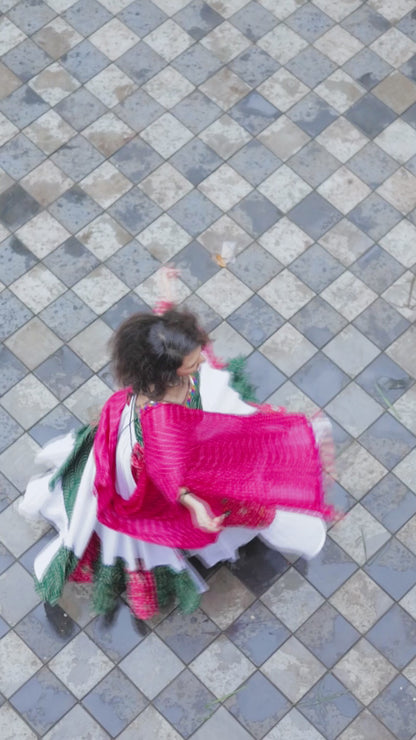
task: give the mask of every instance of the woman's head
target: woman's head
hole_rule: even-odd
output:
[[[189,313],[176,310],[171,310],[160,316],[141,313],[133,315],[122,324],[115,334],[112,344],[112,359],[116,377],[121,386],[126,387],[131,386],[135,393],[143,394],[156,399],[162,397],[168,387],[178,382],[178,377],[196,372],[200,363],[200,349],[208,340],[207,334],[199,328],[195,316]]]

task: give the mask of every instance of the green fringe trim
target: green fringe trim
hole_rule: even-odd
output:
[[[126,576],[124,570],[124,562],[122,558],[117,558],[114,565],[103,565],[99,557],[95,565],[93,587],[92,602],[94,611],[98,614],[105,614],[111,612],[116,608],[119,596],[125,591],[126,585]]]
[[[226,369],[231,373],[230,383],[231,387],[238,393],[243,401],[250,402],[257,402],[256,395],[256,388],[249,380],[246,368],[246,358],[240,356],[230,360],[226,367]]]
[[[200,603],[200,595],[194,582],[187,571],[177,572],[166,566],[158,566],[152,571],[155,577],[158,603],[159,608],[165,607],[176,597],[178,605],[182,612],[187,614],[196,610]]]
[[[65,507],[69,521],[71,518],[82,474],[94,441],[96,428],[88,425],[78,430],[75,436],[75,442],[74,447],[71,453],[54,475],[49,484],[50,491],[53,489],[57,481],[61,480]]]
[[[56,604],[61,596],[65,584],[71,574],[75,569],[78,563],[78,559],[71,550],[61,547],[55,555],[41,581],[34,576],[35,588],[36,592],[40,595],[43,601],[47,601],[52,605]]]

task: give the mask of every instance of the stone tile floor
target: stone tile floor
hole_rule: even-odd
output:
[[[5,738],[74,738],[266,740],[415,740],[416,733],[416,307],[416,8],[414,0],[48,0],[0,0],[0,326],[2,343],[0,461],[0,737]],[[174,609],[148,625],[133,622],[123,602],[111,621],[95,617],[89,609],[87,587],[69,586],[60,607],[45,611],[31,585],[32,557],[53,535],[44,525],[33,526],[20,519],[15,506],[31,471],[32,455],[50,438],[88,420],[112,390],[106,342],[126,315],[152,305],[157,293],[155,271],[167,261],[181,268],[178,299],[197,312],[214,338],[219,356],[245,355],[259,398],[309,413],[322,406],[333,420],[338,452],[338,481],[331,496],[348,515],[331,529],[323,553],[311,563],[287,559],[255,542],[243,550],[240,561],[208,573],[211,587],[196,615],[184,618]]]

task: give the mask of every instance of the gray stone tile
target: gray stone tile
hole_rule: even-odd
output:
[[[298,226],[309,234],[313,239],[318,239],[322,236],[342,218],[342,214],[327,201],[317,193],[313,192],[307,196],[289,212],[289,218]]]
[[[277,61],[270,56],[267,52],[260,48],[253,45],[233,59],[229,66],[231,70],[235,72],[240,78],[253,87],[257,87],[262,82],[280,68],[280,66]]]
[[[355,380],[369,394],[375,398],[384,408],[388,408],[390,404],[394,403],[412,384],[412,378],[398,365],[391,360],[388,356],[383,353],[378,356]]]
[[[286,381],[286,377],[268,360],[260,352],[256,351],[247,359],[245,368],[250,382],[254,385],[256,398],[260,403],[264,402],[272,393]]]
[[[291,633],[261,602],[257,601],[251,606],[227,628],[226,634],[234,643],[256,666],[260,666],[267,659],[284,643]]]
[[[400,481],[393,474],[389,473],[359,502],[389,530],[394,533],[404,525],[416,512],[416,496]]]
[[[2,62],[6,64],[23,82],[27,82],[32,77],[49,64],[52,63],[52,59],[38,46],[29,38],[20,44],[12,49],[2,57]]]
[[[334,740],[340,733],[359,713],[362,708],[362,704],[356,700],[332,674],[328,673],[308,692],[298,704],[298,708],[307,719],[329,740]]]
[[[404,332],[409,327],[409,322],[391,306],[380,297],[374,302],[354,320],[354,325],[359,329],[372,341],[383,350]]]
[[[64,12],[62,17],[66,20],[80,33],[85,36],[88,36],[101,27],[107,21],[111,20],[112,16],[100,3],[93,0],[77,0],[79,1],[72,5]]]
[[[193,241],[182,250],[175,255],[175,267],[179,269],[181,280],[189,286],[193,290],[197,290],[197,288],[218,272],[220,268],[213,259],[212,255],[201,245],[197,241]]]
[[[52,607],[48,604],[41,603],[15,626],[15,631],[42,661],[46,662],[63,648],[79,631],[78,625],[58,606]]]
[[[74,186],[53,203],[50,208],[50,212],[70,231],[75,232],[82,228],[94,218],[102,212],[101,207],[94,201],[78,186]]]
[[[150,146],[138,138],[135,138],[123,146],[112,156],[110,161],[128,178],[134,183],[138,183],[160,165],[163,161],[159,154]]]
[[[345,327],[347,323],[346,319],[337,312],[320,296],[316,296],[305,306],[290,319],[291,323],[308,339],[320,349],[340,331]]]
[[[308,249],[291,264],[290,268],[292,272],[311,288],[314,292],[319,293],[339,276],[343,272],[345,268],[323,248],[316,244]]]
[[[386,105],[370,93],[361,98],[353,105],[349,109],[345,115],[348,120],[364,132],[368,137],[373,138],[379,134],[386,127],[395,120],[396,116],[393,110]]]
[[[11,704],[34,730],[43,736],[75,703],[75,699],[67,688],[53,675],[49,669],[45,666],[22,687],[13,696],[10,700]]]
[[[220,60],[211,52],[203,46],[199,44],[195,44],[183,52],[172,61],[172,66],[195,85],[200,85],[221,68],[222,64]]]
[[[87,380],[93,374],[90,369],[68,346],[63,346],[52,355],[36,369],[35,374],[61,401]]]
[[[150,79],[162,69],[166,66],[165,60],[160,56],[144,42],[140,42],[124,54],[117,60],[117,66],[139,85],[142,85]]]
[[[390,538],[392,539],[368,561],[364,568],[365,572],[393,598],[398,600],[414,586],[416,582],[416,558],[414,554],[394,538]]]
[[[31,311],[18,299],[12,294],[8,290],[4,290],[0,295],[0,324],[1,328],[0,333],[0,339],[3,340],[8,336],[13,333],[30,319],[33,315]]]
[[[79,131],[85,128],[106,112],[105,106],[91,93],[86,88],[82,87],[61,101],[55,106],[55,110],[75,129]],[[67,151],[66,147],[62,147],[58,150],[57,154],[64,156]],[[68,144],[70,153],[70,147],[74,145],[74,138]],[[79,136],[75,141],[81,144]],[[70,159],[68,166],[71,167],[71,161]],[[79,179],[85,175],[81,174]],[[90,172],[91,168],[85,171]],[[74,162],[72,166],[77,166]],[[85,165],[77,165],[83,167]]]
[[[77,296],[72,291],[68,291],[46,307],[40,314],[40,318],[64,341],[68,341],[74,336],[96,319],[96,314]]]
[[[56,437],[67,434],[77,429],[80,425],[80,421],[68,411],[65,406],[59,405],[48,414],[29,431],[30,435],[39,445],[43,446]]]
[[[199,90],[195,90],[173,107],[171,112],[191,131],[195,134],[199,133],[211,123],[217,119],[223,112],[214,102]]]
[[[283,269],[283,265],[268,252],[256,243],[254,243],[238,254],[234,261],[229,264],[229,269],[244,283],[250,287],[253,291],[257,291],[267,282]]]
[[[370,142],[348,161],[348,168],[354,172],[357,176],[372,188],[375,189],[379,186],[398,169],[399,164],[378,146],[372,142]]]
[[[394,666],[400,670],[412,660],[416,654],[416,621],[403,609],[398,604],[394,604],[390,609],[367,633],[366,637]]]
[[[145,708],[147,701],[143,695],[127,678],[120,669],[116,667],[84,698],[82,703],[94,717],[113,738],[117,735]]]
[[[365,44],[369,44],[390,28],[390,24],[386,17],[378,13],[371,7],[365,4],[354,12],[341,22],[341,26],[358,38]]]
[[[162,714],[178,731],[183,736],[188,737],[199,727],[209,714],[210,708],[216,708],[215,697],[189,670],[185,670],[165,689],[159,695],[153,703]]]
[[[281,160],[262,144],[254,138],[227,161],[234,169],[254,186],[258,185],[278,168],[282,164]]]
[[[171,159],[170,161],[194,186],[198,185],[216,169],[220,166],[223,161],[211,148],[198,139],[192,139],[189,143],[185,144]]]
[[[0,102],[0,111],[10,119],[10,121],[20,128],[24,128],[48,110],[49,106],[38,94],[27,85],[23,85],[16,90]]]
[[[15,179],[20,179],[45,159],[45,154],[22,134],[19,134],[2,147],[0,153],[0,165],[9,175]]]
[[[229,110],[229,115],[254,136],[258,134],[281,115],[280,111],[256,91],[252,91]]]
[[[294,57],[284,66],[309,87],[313,88],[325,79],[337,69],[337,65],[316,49],[312,47],[307,47]]]
[[[339,367],[319,351],[299,370],[292,377],[292,381],[316,403],[321,407],[325,405],[345,387],[349,381],[348,377]]]
[[[383,293],[405,270],[404,266],[396,260],[382,248],[375,244],[366,252],[350,267],[350,271],[364,282],[377,293]]]
[[[196,237],[206,229],[222,215],[220,209],[201,193],[195,190],[192,191],[173,206],[168,212],[177,223],[188,232],[191,236]]]
[[[312,92],[304,97],[289,110],[287,116],[308,134],[311,136],[316,136],[324,130],[327,126],[338,118],[337,112],[329,104],[316,94]]]
[[[129,4],[118,14],[118,18],[124,23],[141,38],[145,36],[166,20],[168,16],[163,11],[163,10],[149,0],[136,0]]]
[[[370,49],[364,48],[351,59],[343,65],[343,70],[347,73],[369,91],[385,78],[393,69],[390,65],[377,54]]]
[[[244,229],[255,238],[256,238],[273,226],[283,215],[281,211],[277,208],[266,198],[257,191],[254,191],[249,194],[230,210],[231,217]]]
[[[82,136],[78,135],[62,146],[58,151],[53,154],[51,158],[55,163],[59,167],[74,180],[79,181],[104,161],[104,157]],[[66,199],[69,190],[61,197]],[[56,205],[56,201],[51,208],[52,210]]]
[[[222,706],[216,711],[212,708],[211,715],[197,731],[192,736],[192,740],[210,740],[214,737],[218,740],[227,740],[232,737],[235,740],[250,740],[252,737],[230,713]]]
[[[115,114],[135,131],[140,131],[148,126],[164,112],[164,108],[143,90],[139,89],[126,98],[118,105],[113,109]]]
[[[348,220],[350,221],[376,241],[386,234],[391,228],[401,220],[402,216],[400,212],[375,193],[372,193],[348,214]]]
[[[388,687],[370,704],[370,708],[373,713],[394,733],[394,737],[400,740],[410,740],[414,729],[412,719],[414,712],[414,686],[403,676],[401,675],[396,677]]]
[[[131,242],[120,249],[107,262],[108,267],[122,280],[131,288],[135,288],[160,267],[160,263],[149,253],[147,249],[140,244],[136,240],[132,240]]]
[[[82,83],[86,82],[105,68],[109,63],[109,59],[94,46],[88,39],[85,39],[60,58],[60,62],[65,69],[78,80]],[[62,106],[68,110],[68,105]],[[84,93],[88,91],[83,90]]]
[[[0,408],[0,453],[4,450],[12,443],[20,437],[24,430],[4,409]]]
[[[251,734],[253,738],[261,738],[289,709],[290,703],[282,693],[260,672],[256,672],[249,678],[241,689],[224,704],[239,721]]]
[[[1,279],[7,286],[35,265],[39,261],[34,255],[16,236],[12,235],[0,244],[0,271]]]
[[[177,609],[163,620],[156,629],[156,632],[184,663],[189,663],[200,653],[220,634],[220,630],[214,622],[210,620],[206,614],[199,609],[190,615],[184,620],[183,613]]]
[[[71,287],[93,269],[98,266],[99,262],[93,254],[87,249],[75,237],[71,237],[45,258],[44,263],[53,273],[69,287]]]
[[[360,437],[359,441],[367,449],[386,467],[390,469],[394,467],[404,457],[413,449],[416,444],[416,439],[413,434],[389,413],[385,413]]]
[[[288,160],[287,164],[311,186],[316,187],[319,185],[339,168],[339,161],[334,157],[322,146],[313,139],[298,152]]]
[[[360,637],[360,633],[338,612],[329,604],[329,603],[325,603],[296,631],[296,637],[328,668],[332,668],[335,664],[352,646]]]

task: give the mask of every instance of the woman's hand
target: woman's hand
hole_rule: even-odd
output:
[[[180,501],[190,512],[194,525],[204,531],[213,533],[220,532],[223,528],[222,526],[225,515],[214,517],[207,504],[202,501],[192,493],[186,492],[181,492]]]

